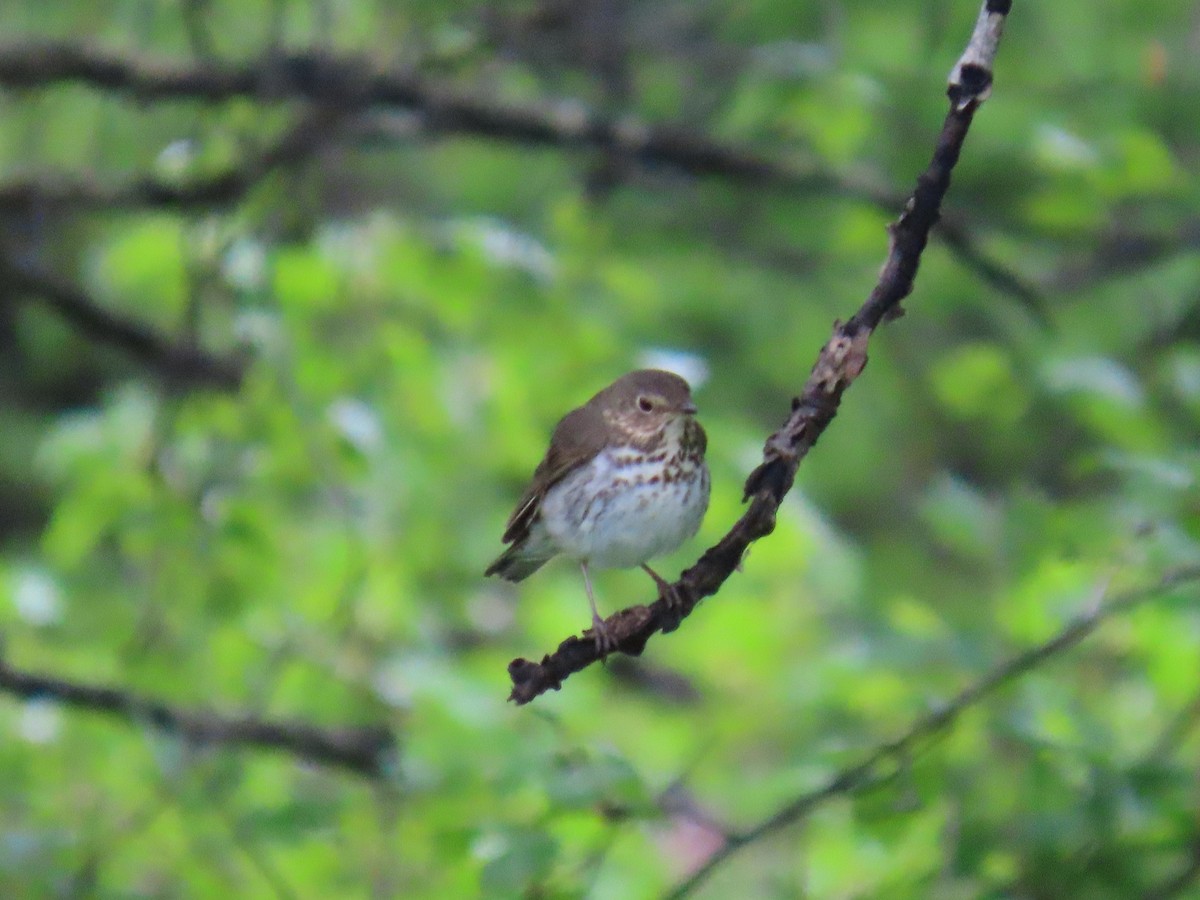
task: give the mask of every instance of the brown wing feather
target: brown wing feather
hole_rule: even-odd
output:
[[[506,543],[519,542],[525,538],[538,515],[542,500],[549,489],[577,468],[593,459],[604,446],[605,425],[602,413],[594,406],[590,404],[574,410],[562,418],[556,426],[547,453],[536,469],[531,482],[509,519],[502,539]]]

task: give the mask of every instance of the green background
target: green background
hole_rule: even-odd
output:
[[[544,654],[589,622],[578,570],[559,561],[517,587],[480,577],[557,418],[629,368],[665,362],[691,374],[708,438],[714,497],[700,536],[657,567],[673,577],[741,515],[741,486],[832,329],[867,297],[887,251],[886,229],[929,157],[945,110],[945,83],[979,12],[971,2],[389,2],[16,0],[0,7],[1,60],[56,40],[148,66],[261,69],[292,52],[359,62],[502,112],[529,111],[567,131],[582,117],[670,126],[776,162],[790,179],[709,174],[572,140],[530,144],[500,130],[347,95],[313,108],[302,96],[136,97],[101,82],[0,76],[0,592],[0,631],[7,665],[156,698],[178,708],[393,730],[398,750],[375,777],[242,746],[196,746],[138,716],[113,717],[0,694],[0,894],[18,897],[655,897],[675,886],[724,840],[820,786],[1013,654],[1050,638],[1102,598],[1200,560],[1200,289],[1196,10],[1180,2],[1016,3],[997,62],[996,85],[970,133],[945,209],[953,240],[934,235],[904,316],[874,336],[868,367],[804,466],[771,534],[677,632],[652,639],[642,659],[592,667],[526,708],[506,703],[509,660]],[[699,896],[951,898],[1194,896],[1199,889],[1200,605],[1189,585],[1163,593],[972,705],[948,730],[889,761],[869,789],[835,793],[801,822],[753,842],[715,868]],[[72,285],[93,306],[154,331],[168,346],[249,360],[237,386],[181,377],[64,314],[45,278]],[[651,600],[653,587],[636,569],[595,578],[602,611]],[[287,164],[259,173],[252,163],[299,126],[304,137]],[[249,172],[230,192],[201,203],[187,189]]]

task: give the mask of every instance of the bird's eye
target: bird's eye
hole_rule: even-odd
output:
[[[653,408],[653,402],[648,397],[640,396],[637,400],[638,408],[643,412],[649,413]]]

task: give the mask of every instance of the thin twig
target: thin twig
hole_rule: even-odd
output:
[[[890,249],[874,291],[849,321],[835,325],[833,335],[821,352],[800,397],[793,399],[791,416],[765,443],[763,461],[749,476],[743,489],[751,507],[720,542],[706,552],[674,585],[680,603],[672,608],[664,599],[618,611],[605,622],[619,652],[638,656],[654,633],[674,630],[702,598],[713,595],[737,567],[750,544],[773,531],[777,509],[791,487],[800,462],[836,415],[842,395],[867,364],[866,343],[879,324],[901,315],[900,303],[911,291],[919,263],[973,117],[990,92],[993,62],[1008,5],[997,0],[986,0],[968,47],[952,71],[948,87],[950,105],[929,166],[922,174],[898,221],[890,227]],[[521,705],[550,689],[559,689],[564,679],[603,658],[592,638],[570,637],[539,662],[516,658],[508,669],[513,686],[510,698]]]
[[[840,772],[822,786],[791,801],[757,825],[745,831],[728,834],[724,845],[695,872],[666,896],[667,900],[678,900],[690,894],[720,865],[740,849],[801,820],[819,806],[833,798],[861,791],[886,779],[887,775],[878,770],[887,761],[901,759],[910,762],[917,744],[922,740],[947,730],[968,710],[999,689],[1083,641],[1103,623],[1148,601],[1175,587],[1200,581],[1200,566],[1172,571],[1152,585],[1122,593],[1103,603],[1089,603],[1089,607],[1051,637],[1001,663],[944,704],[917,720],[900,736],[877,746],[858,763]]]

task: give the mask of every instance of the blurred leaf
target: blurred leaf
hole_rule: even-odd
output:
[[[184,250],[185,232],[178,220],[161,216],[150,218],[118,234],[96,259],[96,277],[121,306],[149,310],[152,318],[170,323],[170,314],[182,308],[187,288]]]
[[[976,344],[958,347],[943,357],[931,372],[934,389],[939,399],[956,417],[968,420],[977,420],[1003,428],[1011,427],[1024,413],[1028,405],[1028,399],[1017,383],[1012,367],[1004,353],[997,346]]]
[[[481,888],[486,895],[501,897],[526,895],[531,890],[537,890],[537,885],[545,880],[558,854],[558,847],[554,840],[541,831],[533,829],[511,829],[494,838],[501,847],[499,854],[484,865],[481,878]]]

